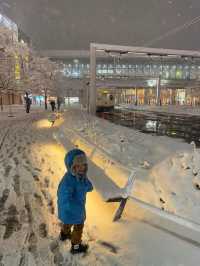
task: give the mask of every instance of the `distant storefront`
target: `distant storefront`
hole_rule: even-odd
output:
[[[21,95],[12,93],[10,94],[4,94],[0,95],[0,104],[6,105],[13,104],[21,104],[23,103]]]

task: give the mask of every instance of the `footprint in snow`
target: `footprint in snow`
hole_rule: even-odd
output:
[[[101,241],[98,241],[98,243],[106,248],[111,252],[115,254],[117,254],[119,249],[120,248],[116,246],[109,242],[103,241],[99,240]]]

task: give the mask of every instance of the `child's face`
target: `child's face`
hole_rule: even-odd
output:
[[[83,163],[85,164],[77,164],[72,168],[74,168],[74,172],[79,175],[82,176],[86,175],[88,168],[88,167],[87,163]]]

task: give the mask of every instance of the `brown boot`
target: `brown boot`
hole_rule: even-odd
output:
[[[62,231],[61,230],[59,237],[59,238],[61,241],[70,240],[71,238],[71,233],[67,233],[67,234]]]

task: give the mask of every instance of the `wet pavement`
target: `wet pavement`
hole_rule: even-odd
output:
[[[116,110],[112,112],[103,112],[98,114],[98,116],[108,120],[116,124],[119,124],[131,128],[138,130],[141,132],[161,136],[166,136],[174,138],[179,138],[183,139],[188,143],[194,141],[199,148],[200,146],[200,117],[191,115],[181,114],[170,114],[159,112],[139,110],[135,111],[120,110]]]

